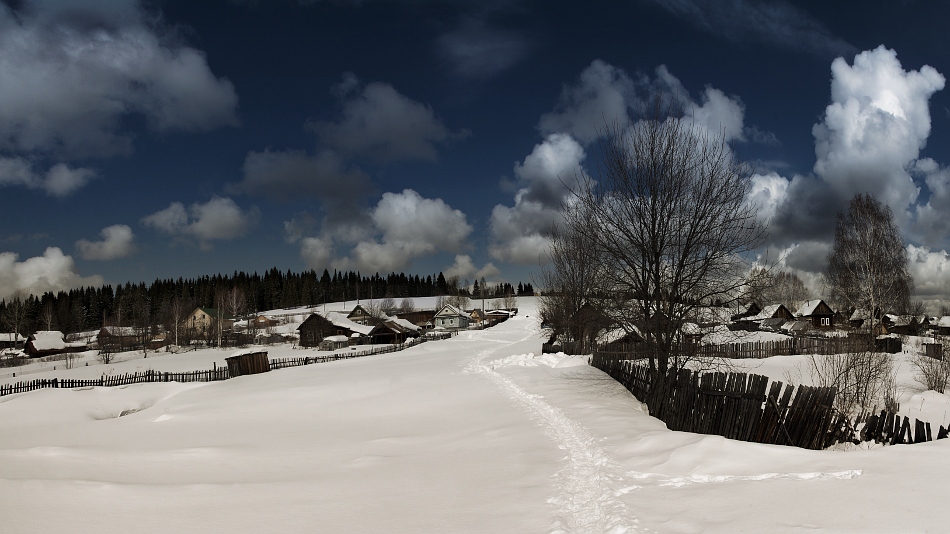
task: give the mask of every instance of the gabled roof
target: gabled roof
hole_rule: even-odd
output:
[[[784,308],[783,304],[773,304],[765,307],[756,315],[739,319],[741,321],[761,321],[774,318],[774,317],[780,308]]]
[[[30,342],[35,350],[39,351],[50,350],[61,350],[65,349],[66,345],[62,332],[58,331],[38,331],[30,336]]]
[[[368,325],[362,325],[349,319],[342,313],[337,312],[329,311],[324,313],[320,313],[322,316],[334,325],[367,336],[373,327]]]
[[[806,317],[811,315],[815,313],[816,309],[823,303],[823,299],[816,299],[806,302],[795,314],[796,317]]]
[[[853,321],[862,320],[867,320],[871,318],[871,314],[868,310],[861,308],[856,308],[852,314],[849,320]]]
[[[219,310],[215,308],[205,307],[198,307],[195,311],[200,310],[208,316],[214,318],[218,318]],[[225,320],[233,320],[236,318],[224,311],[221,311],[221,317]]]
[[[466,314],[454,306],[450,304],[446,304],[434,315],[437,317],[460,316],[468,317],[468,314]]]

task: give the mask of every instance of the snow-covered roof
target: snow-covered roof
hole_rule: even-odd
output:
[[[464,313],[456,307],[450,304],[446,304],[434,315],[439,316],[468,316],[468,314]]]
[[[685,335],[701,335],[703,332],[701,328],[697,324],[688,322],[683,324],[681,328],[681,332]]]
[[[930,324],[940,327],[950,328],[950,316],[942,316],[935,323],[933,322]]]
[[[347,318],[345,314],[339,312],[330,311],[323,313],[321,313],[326,319],[336,326],[347,329],[366,336],[374,327],[367,325],[362,325]]]
[[[763,307],[758,314],[754,316],[742,318],[741,321],[760,321],[772,318],[772,317],[782,305],[780,304],[774,304]]]
[[[349,338],[347,336],[343,335],[335,335],[331,336],[324,337],[324,341],[327,341],[336,343],[347,342]]]
[[[51,350],[61,350],[65,349],[67,345],[65,341],[62,332],[58,331],[36,331],[31,337],[33,338],[32,345],[34,349],[38,351]]]
[[[852,314],[849,320],[853,321],[862,320],[867,320],[871,318],[871,314],[868,310],[861,308],[856,308]]]
[[[267,351],[260,348],[246,348],[235,351],[228,357],[233,357],[245,355],[259,353],[263,352],[266,356]]]
[[[631,336],[642,339],[642,334],[636,326],[631,325],[632,332],[628,332],[622,328],[618,327],[602,331],[598,336],[597,343],[604,344],[609,344],[620,340],[626,337]]]
[[[22,334],[12,333],[0,333],[0,342],[23,342],[26,338]]]
[[[139,335],[140,328],[135,327],[103,326],[101,331],[105,331],[109,335],[119,337],[131,337]]]
[[[422,328],[409,321],[401,318],[395,317],[390,317],[386,322],[391,322],[401,326],[402,328],[413,331],[418,331]]]
[[[697,322],[704,323],[713,323],[724,324],[730,322],[733,313],[729,308],[710,306],[703,306],[695,309],[695,315]]]
[[[798,311],[794,315],[797,317],[802,316],[809,316],[813,314],[818,306],[823,301],[820,299],[816,299],[807,302],[800,307]]]
[[[780,330],[793,332],[800,331],[810,330],[812,325],[810,321],[802,320],[796,320],[787,322],[782,326]]]

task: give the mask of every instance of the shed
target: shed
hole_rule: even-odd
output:
[[[270,371],[269,361],[266,351],[261,351],[257,349],[247,349],[234,352],[231,356],[225,359],[227,363],[230,377],[234,377],[262,373]]]

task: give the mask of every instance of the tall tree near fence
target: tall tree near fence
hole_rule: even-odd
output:
[[[872,332],[883,314],[908,308],[913,280],[909,272],[907,252],[899,230],[894,221],[891,209],[869,194],[858,194],[850,201],[847,213],[838,213],[833,247],[828,257],[828,266],[826,276],[833,302],[840,308],[860,308],[868,311],[870,315],[870,327]]]
[[[751,171],[745,164],[737,160],[721,134],[710,133],[698,127],[675,107],[656,103],[651,115],[629,127],[618,125],[608,128],[592,173],[584,176],[575,197],[580,209],[566,211],[568,218],[580,213],[591,218],[585,233],[595,244],[603,267],[603,295],[610,297],[603,310],[628,331],[639,330],[648,347],[650,371],[665,375],[685,362],[676,350],[682,325],[700,303],[733,300],[742,286],[748,268],[745,258],[764,241],[767,232],[756,216],[756,207],[747,203]]]

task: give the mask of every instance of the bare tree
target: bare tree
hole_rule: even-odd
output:
[[[866,322],[873,333],[876,322],[886,313],[909,307],[909,299],[913,281],[908,268],[908,259],[905,247],[898,228],[894,222],[891,210],[870,195],[858,194],[850,201],[848,212],[838,214],[833,248],[828,258],[827,279],[831,292],[832,299],[838,307],[848,307],[864,309],[870,314],[870,320]]]
[[[401,300],[398,311],[401,313],[408,313],[412,312],[416,310],[414,302],[411,298],[405,298]]]
[[[552,337],[569,344],[572,353],[585,354],[593,350],[599,331],[609,325],[605,321],[606,316],[600,308],[601,300],[597,297],[604,284],[603,262],[599,261],[597,243],[587,236],[592,225],[591,212],[579,213],[585,207],[580,204],[566,205],[562,208],[567,215],[564,224],[556,225],[551,232],[551,244],[549,252],[550,263],[541,269],[540,282],[545,291],[540,300],[540,321],[551,326]]]
[[[52,301],[48,301],[43,307],[40,313],[40,318],[45,326],[45,330],[48,331],[52,330],[52,325],[54,321],[55,317],[54,309]]]
[[[169,331],[173,332],[175,347],[180,346],[180,334],[187,322],[188,314],[194,309],[194,305],[192,301],[177,294],[163,306],[163,313],[165,317],[165,322]]]
[[[382,313],[386,315],[390,315],[394,313],[397,308],[395,300],[392,296],[388,295],[378,301],[379,307]]]
[[[700,303],[734,299],[745,281],[746,257],[765,241],[765,230],[756,217],[756,207],[746,202],[751,170],[735,158],[722,135],[712,135],[694,126],[692,122],[657,103],[652,116],[628,128],[617,126],[609,128],[592,176],[584,176],[575,200],[584,207],[576,212],[592,214],[587,236],[594,241],[604,264],[604,310],[627,331],[639,330],[649,350],[650,371],[664,375],[685,363],[675,349],[682,325]]]
[[[761,305],[782,304],[788,307],[793,312],[808,300],[811,294],[799,276],[792,272],[759,268],[751,270],[746,282],[746,295],[748,299]]]
[[[5,304],[2,320],[6,327],[13,330],[14,338],[14,346],[16,346],[17,341],[24,325],[27,310],[26,295],[25,291],[17,289]]]

